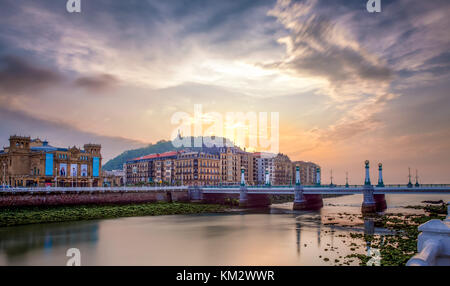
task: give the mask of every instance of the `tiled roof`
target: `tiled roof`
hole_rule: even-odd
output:
[[[30,149],[33,151],[45,151],[47,152],[52,151],[56,151],[58,148],[48,145],[46,146],[39,146],[31,147]]]
[[[168,151],[170,152],[166,152],[158,154],[151,154],[144,156],[132,159],[131,161],[146,160],[146,159],[161,158],[173,156],[177,155],[178,152],[176,151]]]

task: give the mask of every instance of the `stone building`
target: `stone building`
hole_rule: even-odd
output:
[[[152,154],[140,157],[127,161],[124,168],[126,175],[126,184],[131,185],[142,183],[158,183],[175,184],[176,179],[175,168],[175,162],[179,154],[184,151],[172,151],[158,154]]]
[[[245,151],[238,147],[221,147],[219,153],[220,151],[220,184],[225,185],[235,185],[240,183],[241,167],[244,167],[244,174],[245,180],[247,185],[253,185],[253,154]]]
[[[223,185],[233,185],[237,182],[240,177],[240,158],[237,152],[237,148],[231,147],[223,147],[220,151],[220,183]]]
[[[84,150],[76,147],[62,148],[50,146],[47,141],[20,136],[11,136],[9,139],[9,147],[5,147],[3,151],[0,151],[0,173],[2,177],[2,184],[8,185],[14,187],[50,186],[69,187],[73,186],[76,187],[102,186],[101,167],[101,145],[95,144],[84,144]]]
[[[316,172],[319,167],[318,165],[312,162],[296,161],[292,163],[292,166],[293,174],[295,174],[295,170],[296,166],[299,166],[300,175],[301,183],[304,185],[314,185],[316,182]],[[295,175],[292,180],[292,183],[295,184]]]
[[[192,151],[190,152],[183,152],[178,155],[176,163],[176,177],[177,181],[184,185],[194,186],[217,185],[220,183],[220,155],[196,151]]]
[[[293,177],[293,172],[292,163],[288,156],[280,153],[274,157],[273,162],[274,168],[273,185],[288,185],[292,184]]]
[[[247,185],[253,185],[255,184],[254,179],[254,168],[253,157],[253,153],[248,152],[244,151],[239,152],[240,164],[241,167],[244,167],[244,173],[245,181]],[[240,176],[236,182],[237,183],[241,182],[240,181]]]

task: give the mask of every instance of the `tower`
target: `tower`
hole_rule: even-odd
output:
[[[14,136],[10,136],[9,140],[10,142],[9,152],[15,152],[28,153],[30,150],[30,144],[31,140],[30,137],[17,136],[15,134]]]
[[[99,144],[85,144],[84,146],[84,150],[88,153],[93,155],[94,156],[100,157],[101,145]]]
[[[10,162],[10,166],[8,167],[10,175],[19,175],[30,174],[31,163],[30,154],[31,153],[30,144],[31,140],[30,137],[18,136],[14,135],[9,137],[10,144],[9,148],[8,155]]]

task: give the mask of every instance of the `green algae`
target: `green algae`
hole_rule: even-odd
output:
[[[37,207],[4,208],[0,209],[0,227],[12,226],[30,224],[59,222],[76,221],[124,217],[168,215],[183,214],[216,213],[225,211],[226,207],[221,205],[186,203],[173,202],[173,203],[158,202],[158,203],[133,204],[127,205],[103,205],[99,206],[95,205],[71,206]]]

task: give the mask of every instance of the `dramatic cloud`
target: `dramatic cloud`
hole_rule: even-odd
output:
[[[112,87],[118,83],[118,79],[114,76],[107,74],[103,74],[101,75],[89,77],[82,77],[78,78],[75,82],[75,85],[84,88],[94,91],[103,91]]]
[[[14,56],[3,56],[0,60],[0,89],[6,92],[34,91],[48,87],[63,82],[63,76],[57,72],[47,68],[37,66],[21,58]]]
[[[287,56],[285,61],[275,64],[281,68],[293,69],[300,75],[307,75],[322,76],[326,78],[334,85],[338,85],[348,81],[359,81],[370,80],[376,82],[389,80],[392,74],[391,70],[380,62],[361,47],[356,41],[346,34],[344,29],[326,17],[315,13],[314,8],[317,1],[308,1],[304,3],[293,3],[284,0],[278,2],[277,6],[269,12],[269,15],[275,16],[291,33],[288,37],[280,38],[278,42],[286,44],[287,50]]]
[[[275,17],[289,31],[289,35],[278,39],[279,43],[286,45],[286,57],[281,61],[272,63],[266,66],[291,71],[299,77],[314,77],[325,78],[328,82],[318,91],[329,96],[336,108],[343,110],[343,116],[333,124],[324,129],[314,129],[308,132],[308,136],[322,142],[344,140],[376,128],[382,123],[374,116],[382,110],[387,101],[395,97],[389,90],[390,85],[393,75],[391,68],[377,56],[366,49],[357,41],[355,36],[348,32],[345,27],[350,25],[344,22],[334,13],[328,13],[322,9],[321,2],[313,0],[298,2],[286,0],[279,0],[274,8],[268,14]]]

